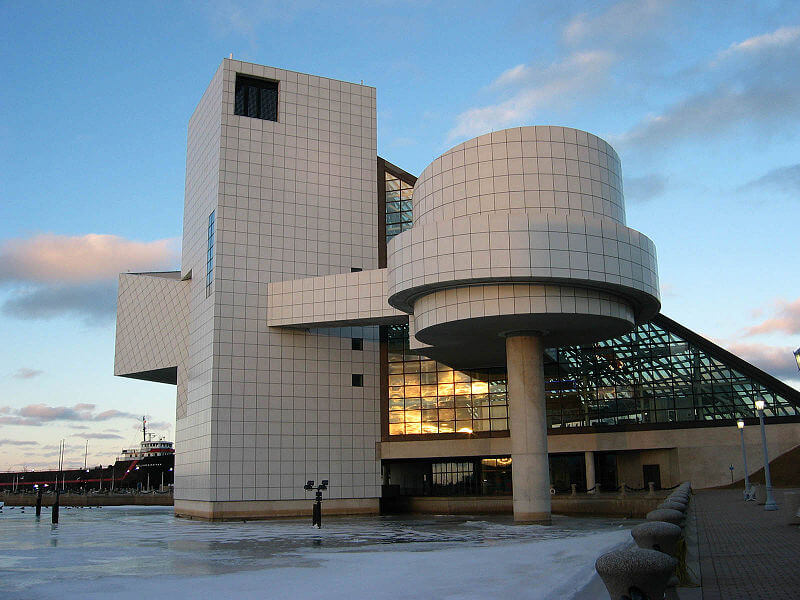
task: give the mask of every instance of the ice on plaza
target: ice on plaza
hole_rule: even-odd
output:
[[[307,598],[345,599],[372,598],[573,598],[593,575],[595,559],[605,551],[630,540],[631,521],[556,517],[552,526],[514,525],[509,518],[401,517],[326,518],[321,529],[312,528],[308,520],[209,523],[174,518],[170,507],[112,507],[88,509],[62,509],[61,524],[52,527],[47,509],[38,523],[30,510],[24,514],[7,506],[0,519],[0,596],[7,600],[61,598],[139,598],[156,593],[175,598]]]

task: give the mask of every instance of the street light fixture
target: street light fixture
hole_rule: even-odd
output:
[[[798,349],[794,351],[794,354],[798,368],[799,371],[800,369],[800,348],[798,348]]]
[[[764,468],[766,488],[766,500],[764,510],[769,511],[778,510],[778,506],[773,497],[771,480],[769,466],[769,461],[766,436],[765,428],[764,415],[765,401],[761,398],[755,401],[755,407],[758,412],[760,424],[764,457]]]
[[[737,426],[740,432],[743,461],[745,486],[744,493],[744,499],[749,501],[751,494],[751,486],[749,478],[746,455],[746,450],[743,431],[744,429],[745,423],[741,418],[737,422]]]
[[[328,480],[322,480],[321,484],[316,487],[315,502],[312,508],[312,526],[319,528],[321,528],[321,514],[322,492],[327,490],[329,482]],[[303,489],[307,491],[314,491],[314,481],[309,479]]]

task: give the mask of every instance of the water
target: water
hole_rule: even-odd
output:
[[[0,597],[13,598],[88,597],[139,591],[144,583],[161,588],[172,585],[179,589],[182,581],[210,578],[208,586],[192,592],[195,597],[226,597],[215,585],[227,578],[226,588],[265,578],[285,582],[308,580],[310,570],[319,581],[339,577],[350,568],[361,584],[372,579],[379,593],[405,563],[418,562],[416,572],[420,578],[442,576],[442,567],[425,574],[428,564],[458,556],[464,564],[477,559],[479,564],[488,566],[499,548],[506,567],[511,556],[543,555],[540,566],[546,573],[549,561],[563,557],[558,568],[568,575],[576,560],[593,557],[586,545],[616,545],[632,523],[624,520],[555,517],[553,526],[515,525],[509,517],[471,518],[448,516],[414,517],[323,517],[323,529],[312,528],[309,519],[212,523],[174,518],[171,507],[147,507],[61,508],[60,525],[51,525],[49,509],[37,521],[33,510],[5,507],[0,514]],[[361,565],[368,565],[379,572],[361,573]],[[296,569],[305,570],[305,575],[299,576]]]

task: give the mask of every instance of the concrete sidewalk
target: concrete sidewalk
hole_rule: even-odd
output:
[[[783,490],[775,490],[775,498],[781,509],[777,511],[764,511],[763,506],[743,501],[741,490],[713,490],[696,492],[692,500],[696,519],[703,600],[734,600],[783,599],[792,600],[800,598],[800,528],[784,524],[786,519],[785,509],[782,505]]]

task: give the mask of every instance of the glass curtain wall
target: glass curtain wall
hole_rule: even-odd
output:
[[[590,345],[548,349],[545,353],[545,370],[548,426],[554,428],[714,421],[756,417],[752,401],[761,396],[767,403],[766,416],[786,417],[800,415],[796,398],[789,399],[654,321],[639,326],[624,336]],[[408,351],[408,326],[391,326],[389,330],[389,435],[496,432],[508,430],[508,402],[505,370],[466,373]]]
[[[386,196],[386,217],[385,221],[387,242],[400,233],[412,227],[412,198],[413,186],[386,170],[385,174]]]

